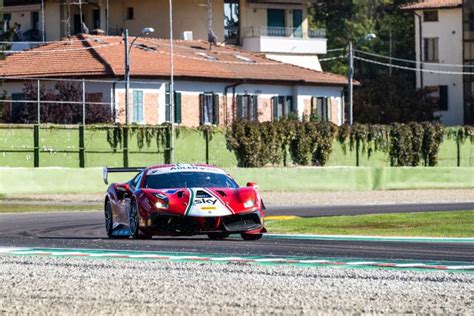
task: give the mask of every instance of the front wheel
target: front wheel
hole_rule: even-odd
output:
[[[263,236],[263,234],[248,234],[244,233],[242,234],[241,235],[242,239],[248,241],[252,241],[261,239]]]
[[[130,237],[133,239],[151,239],[152,235],[142,233],[140,230],[139,224],[139,220],[138,207],[135,201],[132,201],[130,207],[129,217],[129,221]]]

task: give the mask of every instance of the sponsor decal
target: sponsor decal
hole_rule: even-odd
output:
[[[194,199],[194,204],[199,205],[215,205],[217,203],[217,199],[215,198],[196,198],[198,199]]]

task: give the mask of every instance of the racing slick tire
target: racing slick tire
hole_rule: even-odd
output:
[[[107,235],[110,238],[114,238],[113,233],[113,216],[112,211],[111,204],[109,200],[107,200],[104,210],[105,223],[105,227]]]
[[[263,234],[250,234],[242,233],[241,236],[243,240],[250,241],[258,240],[262,238]]]
[[[139,222],[138,206],[135,201],[132,201],[130,206],[129,217],[129,221],[130,237],[133,239],[151,239],[152,235],[148,234],[144,234],[144,233],[140,231]]]
[[[210,240],[222,240],[228,237],[229,237],[230,234],[228,233],[208,233],[207,235]]]

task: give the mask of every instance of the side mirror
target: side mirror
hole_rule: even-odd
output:
[[[248,182],[247,185],[247,187],[251,187],[255,189],[258,189],[258,187],[256,183],[252,182]]]

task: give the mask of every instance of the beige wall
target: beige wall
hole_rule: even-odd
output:
[[[272,99],[270,98],[259,97],[258,100],[258,120],[259,122],[272,121]]]
[[[131,36],[138,35],[144,27],[154,27],[155,33],[151,36],[161,38],[169,38],[169,9],[167,0],[109,0],[109,26],[110,30],[120,30],[127,27]],[[184,31],[193,31],[193,38],[207,40],[207,1],[199,0],[175,0],[173,3],[173,27],[174,37],[179,39]],[[223,0],[213,0],[213,29],[220,41],[223,41],[224,21]],[[134,7],[135,20],[127,20],[127,8]]]
[[[159,100],[160,94],[155,92],[148,92],[144,91],[144,95],[143,99],[144,105],[144,124],[154,125],[159,124],[160,120],[159,113]],[[116,122],[121,123],[125,123],[125,92],[117,92],[116,95],[115,105],[116,115]],[[129,122],[132,122],[133,114],[133,104],[132,97],[133,93],[131,90],[129,98]]]

